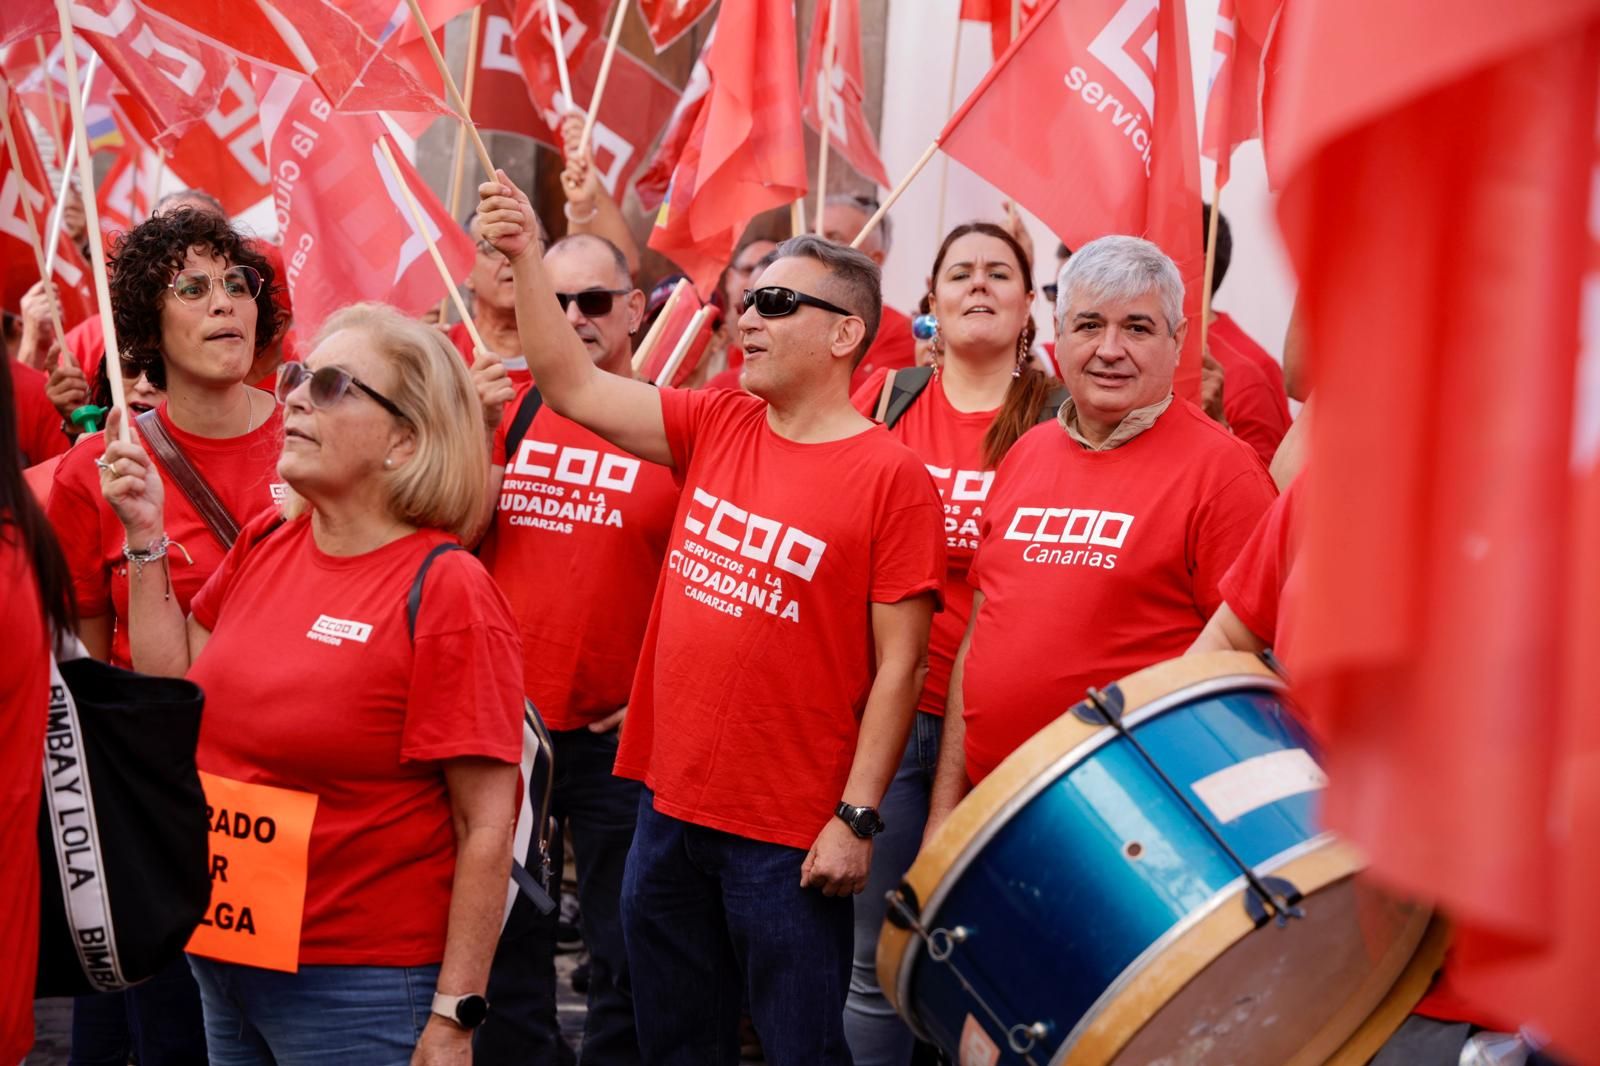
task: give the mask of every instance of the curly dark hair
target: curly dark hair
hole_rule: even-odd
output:
[[[271,263],[223,217],[186,207],[151,217],[122,236],[108,256],[110,294],[117,337],[129,366],[144,371],[151,383],[164,390],[167,386],[161,345],[160,302],[175,274],[183,268],[189,248],[200,248],[235,265],[251,267],[261,275],[262,287],[256,298],[255,350],[258,354],[273,342],[283,319],[273,300],[277,280]]]

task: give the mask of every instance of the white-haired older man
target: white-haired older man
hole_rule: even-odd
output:
[[[1113,235],[1087,244],[1069,259],[1060,276],[1056,301],[1057,359],[1070,395],[1056,419],[1026,433],[1001,463],[990,492],[970,580],[977,590],[971,624],[956,662],[929,831],[968,790],[996,767],[1010,752],[1094,687],[1186,651],[1219,603],[1218,582],[1275,496],[1272,483],[1255,453],[1171,389],[1187,325],[1182,315],[1183,284],[1172,261],[1148,240]]]

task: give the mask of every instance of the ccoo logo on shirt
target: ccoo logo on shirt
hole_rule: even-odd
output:
[[[318,618],[307,633],[308,639],[336,646],[342,645],[345,640],[351,640],[361,643],[366,643],[373,631],[373,625],[361,622],[336,618],[323,614]]]

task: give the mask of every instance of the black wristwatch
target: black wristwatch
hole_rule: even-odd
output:
[[[885,824],[875,808],[867,806],[857,806],[841,801],[835,812],[836,816],[843,820],[859,838],[869,839],[883,831]]]
[[[489,1013],[489,1003],[483,995],[473,994],[454,996],[437,993],[433,997],[431,1011],[455,1023],[465,1030],[473,1030],[483,1023]]]

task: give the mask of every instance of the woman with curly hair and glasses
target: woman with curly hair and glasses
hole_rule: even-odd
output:
[[[283,437],[281,410],[271,394],[244,384],[256,355],[273,341],[280,317],[272,299],[274,270],[221,216],[185,207],[149,219],[122,237],[109,259],[111,296],[124,373],[165,390],[165,400],[139,420],[135,438],[146,442],[153,434],[170,442],[237,526],[272,506],[283,490],[275,471]],[[99,483],[112,464],[104,457],[106,433],[85,436],[59,461],[46,509],[67,558],[83,641],[93,656],[131,668],[127,544],[122,526],[102,497]],[[128,1061],[130,1053],[144,1066],[185,1066],[206,1061],[198,991],[181,958],[163,974],[123,994],[82,998],[74,1007],[72,1066]],[[218,567],[229,545],[225,522],[217,533],[171,469],[162,467],[167,493],[166,529],[171,538],[170,594],[183,609]]]
[[[463,363],[437,331],[383,305],[362,304],[332,314],[304,362],[282,366],[276,393],[285,405],[285,443],[278,469],[291,489],[282,512],[258,515],[187,610],[167,595],[162,550],[171,532],[172,498],[143,447],[118,441],[107,447],[102,489],[119,518],[133,561],[131,612],[133,664],[144,673],[189,677],[208,694],[196,759],[216,807],[274,816],[274,836],[300,829],[306,849],[274,866],[301,922],[273,958],[241,951],[237,935],[225,933],[190,942],[190,963],[201,987],[211,1061],[237,1066],[339,1062],[372,1066],[469,1062],[472,1031],[488,1013],[484,996],[510,872],[524,692],[520,633],[504,597],[476,557],[460,548],[487,507],[489,463],[477,395]],[[213,888],[219,927],[223,909],[267,891],[245,873]]]

